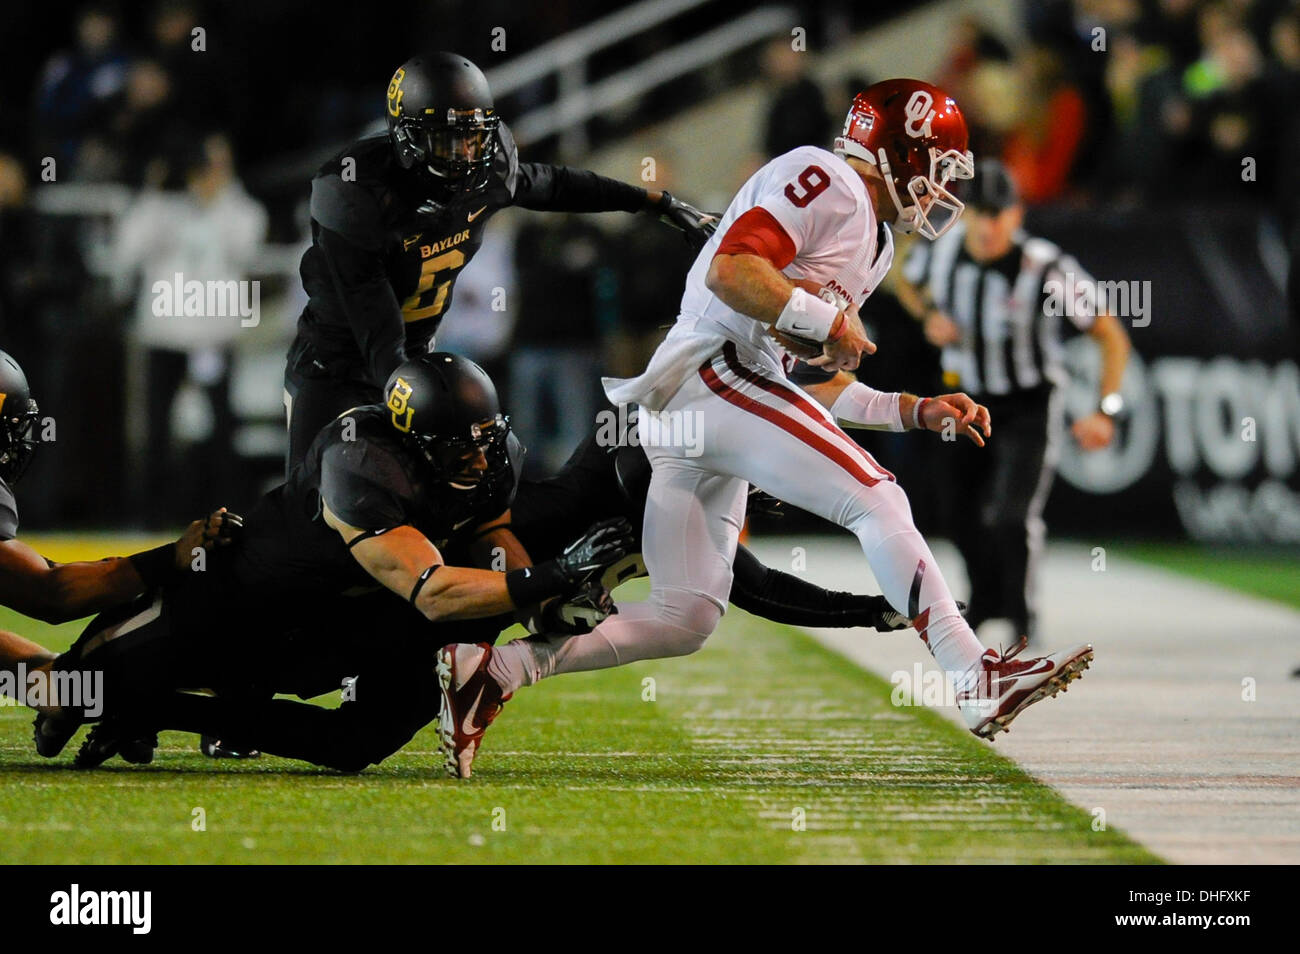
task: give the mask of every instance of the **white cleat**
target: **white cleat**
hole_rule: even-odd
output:
[[[1094,659],[1093,646],[1086,644],[1038,657],[1016,658],[1027,642],[1023,639],[1005,654],[987,648],[976,667],[975,685],[957,694],[956,701],[971,731],[978,736],[992,740],[998,732],[1008,730],[1011,722],[1027,707],[1067,689],[1070,682],[1080,677]]]

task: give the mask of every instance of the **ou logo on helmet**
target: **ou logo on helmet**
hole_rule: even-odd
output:
[[[919,89],[914,91],[904,108],[904,113],[907,119],[904,125],[905,133],[914,138],[930,137],[931,133],[931,122],[936,114],[933,108],[933,98],[930,93],[924,90]]]

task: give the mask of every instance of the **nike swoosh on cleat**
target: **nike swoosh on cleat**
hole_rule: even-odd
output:
[[[473,735],[477,730],[474,724],[473,720],[485,689],[482,685],[473,704],[468,711],[462,721],[461,731],[467,735]]]

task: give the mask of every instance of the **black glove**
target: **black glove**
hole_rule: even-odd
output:
[[[591,526],[583,536],[572,542],[554,562],[569,585],[576,590],[604,571],[607,567],[620,560],[630,552],[635,542],[634,532],[628,520],[622,516],[601,521]]]
[[[705,245],[716,230],[720,215],[713,213],[706,213],[674,197],[668,191],[663,191],[656,207],[661,221],[668,225],[681,231],[693,251],[698,251]]]
[[[570,544],[560,556],[532,567],[516,569],[506,573],[506,588],[516,608],[523,609],[536,606],[553,597],[568,597],[599,577],[608,567],[623,559],[634,547],[635,536],[630,523],[623,517],[615,517],[593,524],[584,535]]]

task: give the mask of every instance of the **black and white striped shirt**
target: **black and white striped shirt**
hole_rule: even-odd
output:
[[[1018,233],[1008,254],[984,264],[975,262],[964,248],[966,222],[959,222],[935,242],[915,241],[903,264],[902,276],[932,298],[936,307],[948,314],[961,329],[962,338],[942,350],[941,360],[946,385],[977,395],[1007,395],[1048,385],[1062,386],[1069,379],[1064,367],[1060,318],[1067,317],[1081,332],[1090,328],[1096,316],[1096,284],[1075,259],[1048,240]]]

